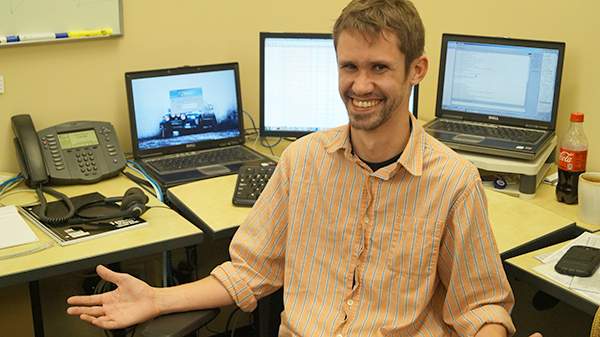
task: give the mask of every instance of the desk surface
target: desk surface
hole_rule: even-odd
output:
[[[237,179],[237,175],[228,175],[176,186],[167,190],[167,197],[180,212],[187,218],[199,227],[214,240],[227,239],[231,238],[239,226],[245,219],[251,208],[234,206],[232,200]]]
[[[600,230],[600,226],[587,224],[579,220],[578,215],[578,204],[570,205],[556,201],[555,187],[541,182],[536,191],[535,198],[529,200],[517,198],[523,202],[543,208],[561,217],[569,219],[571,222],[575,222],[580,227],[592,232],[598,231]],[[553,164],[546,175],[548,175],[557,171],[557,165]]]
[[[533,257],[556,251],[569,242],[563,242],[558,244],[547,247],[508,259],[504,261],[504,265],[506,272],[523,281],[530,284],[552,296],[581,310],[593,316],[596,312],[600,304],[580,295],[568,288],[537,272],[533,268],[543,263]]]
[[[33,281],[78,270],[94,267],[98,264],[107,264],[157,253],[186,246],[194,245],[203,242],[203,235],[202,231],[171,209],[166,206],[147,192],[150,197],[149,206],[155,206],[147,211],[142,217],[148,222],[148,226],[134,229],[86,241],[63,247],[57,244],[50,248],[27,255],[4,260],[0,260],[0,287]],[[88,193],[92,191],[98,191],[107,197],[122,196],[127,189],[138,185],[122,175],[96,184],[55,187],[69,196],[75,196]],[[37,235],[39,242],[0,250],[0,255],[12,254],[34,248],[52,240],[34,225],[26,221]],[[8,196],[1,201],[9,204],[17,204],[37,198],[33,192]],[[48,196],[48,201],[52,201],[52,197]]]
[[[526,247],[536,240],[541,240],[555,234],[559,238],[549,238],[550,245],[563,240],[561,237],[570,237],[575,229],[574,221],[568,218],[537,205],[529,203],[521,199],[490,190],[486,190],[486,194],[488,202],[488,217],[495,236],[501,255],[511,256],[532,250]],[[549,243],[534,246],[536,249]]]
[[[530,200],[525,201],[531,204],[536,205],[551,211],[559,215],[567,218],[574,222],[579,226],[593,232],[600,230],[600,226],[587,224],[579,220],[578,215],[578,205],[570,205],[556,201],[555,187],[542,183],[537,189],[535,198]],[[556,165],[553,165],[553,171],[556,172]]]

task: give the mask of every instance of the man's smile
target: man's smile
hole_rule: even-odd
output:
[[[383,100],[364,100],[352,99],[352,104],[356,107],[363,108],[367,108],[372,107],[380,103]]]

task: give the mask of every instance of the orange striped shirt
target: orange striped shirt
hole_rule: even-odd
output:
[[[512,292],[504,272],[486,213],[487,204],[477,169],[426,133],[414,118],[409,142],[398,161],[374,172],[352,153],[348,126],[314,133],[300,139],[286,149],[269,184],[232,240],[230,248],[231,260],[214,269],[212,273],[226,286],[238,306],[247,311],[255,310],[258,299],[284,287],[284,308],[279,336],[472,336],[486,323],[502,323],[511,335],[515,330],[509,314],[514,302]]]

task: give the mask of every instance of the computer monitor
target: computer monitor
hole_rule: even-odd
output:
[[[327,129],[347,124],[348,120],[347,110],[338,92],[338,72],[337,59],[331,34],[307,33],[263,33],[260,36],[260,137],[299,137],[315,131]],[[414,86],[410,97],[409,108],[415,117],[417,116],[418,95],[418,86]]]

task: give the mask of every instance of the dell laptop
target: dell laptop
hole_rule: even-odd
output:
[[[560,42],[540,41],[505,38],[448,34],[443,34],[442,41],[435,119],[424,125],[426,131],[450,147],[456,150],[528,160],[535,159],[551,142],[555,133],[565,48],[565,43]]]
[[[239,67],[237,63],[228,63],[202,66],[189,66],[176,68],[129,72],[125,74],[133,153],[135,161],[141,165],[164,188],[206,178],[237,173],[243,164],[276,164],[267,157],[245,146],[245,136],[239,74]]]

